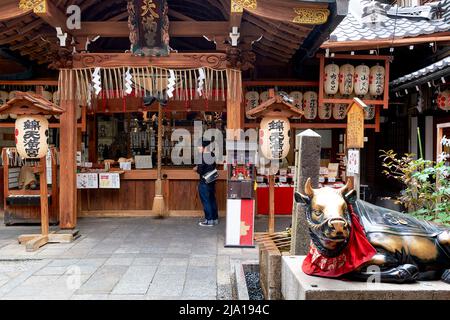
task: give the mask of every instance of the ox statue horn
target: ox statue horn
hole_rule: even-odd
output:
[[[312,178],[308,178],[305,184],[304,191],[305,191],[305,195],[309,196],[311,199],[314,195],[314,189],[312,188],[311,179]]]
[[[342,195],[343,195],[347,192],[352,190],[353,186],[351,179],[348,178],[346,183],[342,188],[338,189],[338,192]]]

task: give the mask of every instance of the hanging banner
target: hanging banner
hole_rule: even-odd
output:
[[[350,176],[358,175],[359,174],[360,162],[360,153],[359,149],[350,149],[348,150],[347,171],[347,175]]]
[[[166,0],[128,0],[127,9],[128,9],[129,17],[128,23],[130,31],[131,50],[134,55],[147,56],[169,56],[169,29],[168,8]]]

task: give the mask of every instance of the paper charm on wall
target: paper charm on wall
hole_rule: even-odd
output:
[[[334,104],[333,107],[333,118],[337,120],[342,120],[346,118],[347,109],[348,105],[346,104]],[[335,98],[338,99],[342,99],[342,96],[340,95],[336,95]]]
[[[259,93],[256,91],[250,91],[246,93],[245,97],[246,109],[245,107],[246,112],[258,106],[259,104]],[[250,119],[255,119],[256,117],[247,115],[247,118]]]
[[[290,148],[290,124],[288,118],[282,117],[267,116],[263,118],[260,124],[260,135],[259,139],[261,147],[261,150],[265,158],[272,160],[279,160],[284,158],[288,155]]]
[[[305,119],[310,120],[314,120],[317,116],[318,109],[317,111],[318,103],[318,97],[317,93],[312,91],[309,91],[304,93],[303,100],[303,107],[304,115]]]
[[[48,148],[48,138],[49,134],[48,129],[48,122],[45,117],[37,115],[23,115],[18,117],[15,123],[15,137],[17,150],[21,158],[26,159],[39,159],[47,155]]]
[[[370,70],[370,84],[369,91],[371,96],[379,96],[383,94],[384,93],[385,77],[385,68],[379,65],[375,65],[377,66],[373,66]]]
[[[325,65],[324,74],[324,88],[325,94],[332,95],[336,94],[338,92],[339,86],[339,75],[340,69],[338,65],[334,64],[330,64],[326,66]]]
[[[450,110],[450,90],[446,90],[441,92],[440,92],[437,97],[437,106],[441,109],[445,111],[446,111]]]
[[[369,91],[369,87],[370,69],[368,66],[364,65],[360,65],[355,68],[354,82],[355,80],[354,88],[355,94],[358,96],[362,96],[366,95]]]
[[[302,92],[298,91],[294,91],[289,94],[289,95],[293,100],[293,102],[294,106],[298,108],[299,110],[303,111],[303,96]],[[295,116],[291,118],[294,119],[301,119],[301,117],[295,117]]]

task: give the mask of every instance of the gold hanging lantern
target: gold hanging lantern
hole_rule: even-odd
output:
[[[384,93],[385,77],[385,68],[377,64],[377,65],[372,67],[370,70],[370,81],[369,92],[371,96],[379,96],[383,94]]]
[[[20,115],[15,123],[15,137],[17,150],[21,158],[26,159],[39,159],[47,155],[48,148],[48,138],[49,134],[48,129],[48,121],[44,116],[36,115]]]
[[[360,65],[355,68],[354,90],[356,95],[358,96],[362,96],[366,95],[369,91],[369,85],[370,69],[368,66],[364,65]]]
[[[340,69],[338,65],[334,64],[330,64],[324,67],[324,88],[325,94],[332,95],[336,94],[338,92],[339,88],[339,77]]]
[[[312,91],[309,91],[304,93],[303,99],[304,109],[303,107],[304,115],[305,119],[310,120],[314,120],[317,116],[318,108],[318,97],[317,93]]]
[[[354,77],[355,69],[352,65],[348,64],[346,64],[340,67],[339,76],[339,90],[340,94],[345,95],[350,95],[353,93],[354,87]]]
[[[290,126],[289,119],[285,117],[267,116],[262,119],[260,126],[260,130],[259,139],[261,147],[261,150],[265,158],[272,160],[279,160],[284,158],[288,155],[290,148]]]

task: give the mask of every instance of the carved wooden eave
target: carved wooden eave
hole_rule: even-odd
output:
[[[16,97],[8,101],[7,103],[0,107],[0,114],[4,114],[6,113],[10,114],[25,115],[61,115],[64,111],[60,107],[39,95],[29,93],[25,92],[17,92]]]
[[[252,117],[261,118],[267,116],[283,116],[288,118],[293,117],[299,117],[303,116],[304,112],[299,109],[294,105],[286,101],[283,97],[276,93],[275,95],[264,102],[258,106],[246,112],[247,116]]]
[[[92,68],[99,67],[103,68],[114,67],[140,67],[151,66],[165,68],[171,68],[175,69],[180,68],[198,68],[207,67],[218,70],[225,70],[227,67],[227,57],[225,53],[172,53],[166,57],[147,57],[135,56],[129,53],[78,53],[73,55],[73,68]]]

